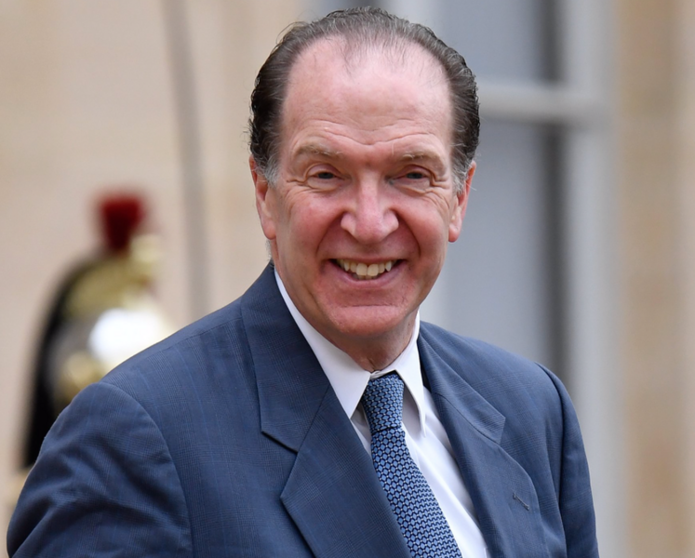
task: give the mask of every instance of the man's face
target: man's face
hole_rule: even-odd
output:
[[[417,309],[431,289],[443,265],[447,244],[459,238],[473,168],[461,193],[456,194],[451,159],[451,102],[445,77],[432,57],[414,45],[404,58],[377,51],[358,54],[347,64],[337,41],[320,41],[302,54],[291,71],[283,112],[277,181],[271,188],[251,161],[257,196],[257,205],[265,235],[269,239],[276,268],[298,310],[320,333],[355,358],[354,347],[378,340],[399,345],[394,359],[410,338]]]

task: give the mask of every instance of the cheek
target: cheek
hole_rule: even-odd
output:
[[[286,242],[297,234],[297,230],[306,219],[301,213],[302,204],[297,202],[291,190],[289,192],[285,192],[277,197],[276,208],[276,219],[279,240]]]
[[[429,204],[417,203],[409,205],[402,214],[403,218],[415,237],[421,249],[430,252],[433,257],[446,248],[452,221],[452,207],[445,199],[435,198]]]
[[[313,203],[307,196],[297,196],[286,199],[282,209],[282,224],[278,231],[278,241],[280,248],[292,254],[294,258],[312,257],[316,251],[318,246],[325,237],[330,226],[330,218],[320,204]]]
[[[342,211],[341,206],[333,200],[321,195],[306,195],[302,196],[298,196],[289,203],[287,213],[290,217],[291,227],[301,235],[311,235],[317,240],[322,237],[334,222],[338,221]]]

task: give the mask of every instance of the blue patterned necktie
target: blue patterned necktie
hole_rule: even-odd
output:
[[[405,433],[401,428],[404,382],[393,372],[379,378],[370,380],[362,398],[362,402],[370,427],[372,437],[371,448],[374,466],[413,558],[462,558],[452,533],[428,483],[411,457],[405,441]]]

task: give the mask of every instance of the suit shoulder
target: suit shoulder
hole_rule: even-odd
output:
[[[240,301],[238,300],[183,328],[164,340],[134,356],[112,370],[101,382],[114,385],[141,402],[155,396],[164,397],[171,396],[170,390],[195,391],[201,389],[204,382],[214,382],[224,377],[232,380],[235,371],[247,369],[248,356],[247,346],[240,308]]]
[[[486,373],[495,376],[500,375],[508,379],[510,375],[516,377],[521,375],[539,379],[544,382],[548,380],[548,370],[541,365],[529,359],[478,339],[458,335],[433,324],[422,322],[421,327],[421,335],[424,341],[430,345],[435,352],[449,364],[464,363],[470,366],[475,365],[484,368]]]
[[[504,407],[531,398],[537,401],[543,399],[553,407],[559,410],[560,400],[564,398],[566,393],[559,379],[545,367],[526,358],[480,340],[461,336],[429,323],[422,323],[421,328],[421,339],[426,345],[478,392],[491,402],[496,402]]]
[[[183,327],[165,339],[144,350],[127,361],[131,364],[150,358],[172,347],[194,345],[200,341],[201,337],[224,334],[224,331],[234,327],[241,320],[240,301],[239,299]]]

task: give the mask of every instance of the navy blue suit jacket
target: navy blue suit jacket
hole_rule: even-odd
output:
[[[243,297],[123,364],[98,383],[86,388],[60,417],[47,437],[12,518],[7,541],[10,555],[17,558],[100,557],[361,557],[408,558],[409,553],[371,463],[319,364],[285,306],[269,267]],[[459,337],[423,323],[418,344],[424,374],[473,502],[492,558],[589,558],[598,557],[588,471],[577,420],[567,394],[558,380],[542,367],[483,343]]]

